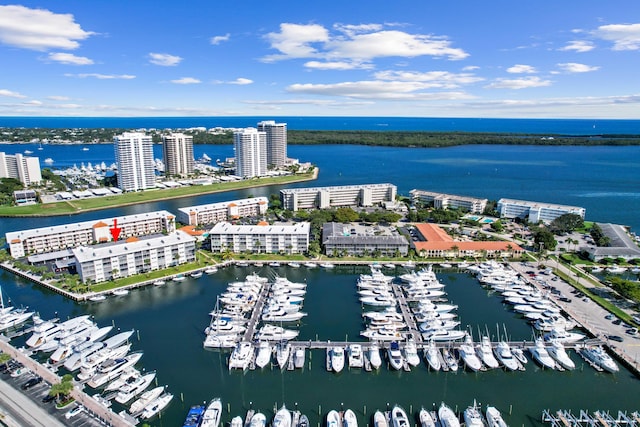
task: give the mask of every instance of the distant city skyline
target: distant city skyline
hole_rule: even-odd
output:
[[[640,47],[640,2],[627,0],[606,3],[595,0],[557,2],[548,0],[531,3],[461,1],[457,2],[375,2],[368,1],[304,3],[287,0],[269,5],[251,0],[242,4],[194,0],[186,5],[142,0],[134,2],[75,2],[64,0],[47,4],[28,0],[10,3],[0,0],[0,57],[4,66],[0,83],[0,116],[85,116],[94,117],[205,116],[331,116],[571,118],[640,119],[640,81],[636,78]]]

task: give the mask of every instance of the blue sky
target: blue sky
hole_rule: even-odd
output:
[[[301,2],[285,0],[272,2],[197,0],[182,2],[135,0],[60,0],[15,3],[0,1],[0,116],[289,116],[527,117],[536,118],[640,118],[640,2],[636,0],[584,0],[496,1],[366,0]]]

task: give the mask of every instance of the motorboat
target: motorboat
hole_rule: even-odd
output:
[[[210,267],[204,270],[204,272],[205,274],[210,275],[217,273],[218,269],[215,267]]]
[[[481,360],[477,356],[474,349],[473,344],[471,338],[467,333],[466,337],[465,342],[460,345],[458,351],[466,367],[471,370],[475,372],[481,370],[483,366]]]
[[[486,336],[482,336],[480,344],[476,348],[477,355],[485,366],[490,369],[495,369],[499,367],[499,363],[493,353],[492,346],[489,337],[485,335]]]
[[[465,424],[465,427],[485,427],[485,425],[480,408],[475,399],[473,404],[465,409],[463,415],[464,420]]]
[[[380,327],[382,328],[368,329],[361,332],[360,335],[373,341],[391,341],[395,340],[402,339],[403,335],[399,330],[393,329],[385,327]]]
[[[265,427],[266,425],[266,417],[263,413],[259,412],[255,412],[251,418],[249,422],[249,427]]]
[[[318,265],[322,268],[329,269],[331,269],[335,267],[334,264],[327,262],[323,262],[325,263],[321,263]]]
[[[205,410],[202,416],[202,419],[199,427],[218,427],[220,420],[222,412],[222,404],[220,398],[215,398],[210,401]]]
[[[408,339],[405,344],[403,351],[403,355],[405,359],[410,366],[418,366],[420,363],[420,358],[417,349],[416,343],[412,339]]]
[[[442,350],[443,358],[450,371],[455,372],[457,372],[459,365],[458,360],[454,355],[452,350],[447,348],[443,348]]]
[[[502,417],[499,410],[493,406],[487,406],[485,412],[486,419],[489,427],[508,427],[508,426]]]
[[[259,368],[263,368],[269,364],[271,359],[272,351],[271,344],[267,341],[260,341],[257,351],[256,356],[255,363]]]
[[[272,427],[291,427],[292,421],[292,417],[290,411],[283,405],[276,413],[272,422]]]
[[[369,348],[367,353],[369,361],[371,365],[374,369],[379,369],[382,364],[382,358],[381,360],[380,350],[377,344],[372,344]]]
[[[308,314],[304,312],[298,311],[287,312],[283,307],[278,309],[262,315],[262,320],[265,322],[294,322],[300,320]]]
[[[301,264],[297,262],[289,262],[287,265],[292,268],[300,268],[301,266]]]
[[[340,416],[338,412],[334,410],[332,410],[327,413],[326,423],[326,427],[340,427],[341,425],[341,421]]]
[[[35,312],[29,312],[25,310],[13,310],[12,306],[10,311],[9,310],[0,317],[0,331],[1,331],[21,325],[33,316]]]
[[[619,368],[615,361],[606,352],[602,346],[583,346],[579,351],[588,361],[594,365],[611,373],[615,373],[619,371]]]
[[[133,416],[137,415],[140,412],[150,403],[157,398],[164,392],[165,386],[158,386],[141,394],[139,398],[131,404],[128,412]]]
[[[181,282],[185,280],[187,278],[183,275],[181,274],[175,275],[177,276],[172,277],[172,280],[176,282]]]
[[[454,341],[462,339],[467,335],[465,331],[455,330],[449,330],[438,328],[428,330],[422,333],[424,340],[428,341],[432,340],[438,342],[447,342]]]
[[[365,297],[360,297],[361,304],[377,307],[391,307],[395,306],[397,302],[395,298],[390,296],[369,296]]]
[[[364,365],[364,358],[362,350],[362,346],[359,344],[350,344],[348,347],[348,364],[349,368],[362,368]]]
[[[493,350],[496,358],[507,370],[514,371],[519,369],[519,365],[518,361],[514,356],[510,347],[506,341],[500,341]]]
[[[305,351],[304,347],[296,347],[294,351],[293,360],[295,370],[296,369],[300,369],[304,368],[306,355],[306,351]]]
[[[310,423],[308,417],[304,414],[300,414],[298,420],[297,426],[295,427],[310,427]]]
[[[404,320],[403,316],[394,308],[389,308],[382,311],[372,311],[363,313],[363,317],[367,319],[376,320],[387,320],[400,322]]]
[[[99,295],[95,295],[88,298],[89,300],[90,301],[95,302],[99,302],[103,301],[107,299],[106,295],[102,294],[97,294]]]
[[[528,361],[527,357],[526,357],[522,348],[515,347],[511,349],[511,350],[514,357],[515,358],[523,365],[525,365]]]
[[[115,399],[117,403],[125,404],[136,396],[144,391],[151,383],[156,375],[155,371],[150,373],[143,375],[134,381],[126,384],[121,387]]]
[[[576,326],[576,322],[572,320],[566,318],[560,315],[553,315],[549,317],[545,316],[538,319],[534,322],[534,326],[537,330],[545,332],[549,332],[554,329],[563,330],[570,330]]]
[[[564,368],[571,370],[576,368],[575,364],[566,351],[564,344],[562,342],[554,340],[555,341],[551,341],[551,345],[547,347],[547,351],[552,358],[555,359],[558,364]]]
[[[107,385],[104,389],[105,392],[118,390],[126,384],[133,382],[141,377],[142,375],[138,369],[131,367],[121,373],[121,375],[109,383]]]
[[[544,341],[540,338],[536,338],[534,346],[530,347],[529,350],[533,358],[544,368],[552,369],[556,369],[556,363],[554,359],[550,356],[546,348]]]
[[[455,320],[430,320],[419,324],[419,328],[420,332],[425,332],[438,329],[449,330],[453,329],[460,325],[460,322]]]
[[[165,285],[167,283],[163,280],[160,279],[153,282],[154,287],[155,286],[159,286],[158,287]]]
[[[251,361],[251,357],[253,352],[253,346],[250,342],[242,341],[237,344],[232,353],[229,359],[229,369],[240,369],[245,370],[248,368]]]
[[[130,291],[127,289],[120,288],[122,289],[117,289],[113,291],[112,292],[113,295],[118,296],[123,296],[128,295]]]
[[[424,356],[427,362],[429,367],[435,371],[439,371],[442,368],[441,363],[440,355],[437,347],[436,346],[434,341],[430,341],[428,346],[424,350]]]
[[[273,341],[292,340],[298,336],[299,332],[293,330],[285,329],[279,326],[269,324],[265,324],[255,333],[255,339],[262,341],[264,340],[269,341]]]
[[[389,348],[387,350],[387,354],[389,361],[391,367],[396,370],[402,370],[404,365],[404,360],[398,341],[392,341]]]
[[[438,410],[438,417],[440,421],[441,427],[460,427],[460,421],[454,411],[448,406],[443,402],[442,402]]]
[[[544,335],[544,341],[558,341],[564,343],[574,343],[583,339],[585,336],[584,334],[576,333],[561,329],[554,329]]]
[[[47,321],[41,324],[25,342],[26,346],[32,349],[35,349],[45,343],[54,339],[65,331],[73,328],[80,323],[87,321],[91,317],[88,315],[84,315],[75,317],[61,323]]]
[[[241,339],[241,335],[207,335],[203,343],[203,347],[208,348],[234,348]]]
[[[411,427],[408,417],[406,413],[403,408],[396,404],[392,409],[391,414],[392,427]]]
[[[389,427],[389,424],[385,415],[380,411],[376,411],[373,416],[373,427]]]
[[[414,317],[417,323],[423,323],[435,321],[442,321],[453,320],[458,316],[454,313],[448,312],[438,312],[434,310],[427,310],[419,311],[414,313]]]
[[[345,363],[345,352],[343,347],[338,346],[334,346],[331,350],[331,368],[334,372],[338,373],[342,371],[344,367]]]
[[[147,405],[143,410],[140,416],[141,419],[150,419],[156,415],[166,407],[170,403],[173,398],[173,394],[169,393],[165,393]]]
[[[243,427],[243,420],[241,416],[236,416],[234,417],[233,417],[229,425],[231,427]]]
[[[304,265],[304,267],[309,268],[316,268],[318,265],[316,263],[310,262],[306,262],[302,265]]]
[[[348,409],[344,412],[343,417],[343,427],[358,427],[358,421],[356,416],[353,410],[349,409]]]
[[[88,380],[96,374],[97,368],[100,364],[110,359],[114,359],[123,358],[129,351],[131,347],[131,344],[125,344],[123,345],[112,349],[108,348],[102,349],[86,358],[82,363],[80,367],[80,372],[77,377],[80,381],[84,381]]]
[[[135,365],[139,361],[143,354],[142,352],[134,352],[121,359],[119,359],[113,368],[109,371],[96,373],[87,383],[88,387],[97,388],[116,378],[126,369]]]
[[[419,419],[421,427],[436,427],[436,423],[434,417],[435,414],[433,415],[427,410],[423,408],[419,411]]]
[[[291,353],[291,345],[286,341],[281,341],[276,344],[276,360],[280,369],[286,369]]]
[[[192,278],[197,279],[201,277],[202,277],[203,273],[202,271],[197,271],[190,274],[191,279]]]

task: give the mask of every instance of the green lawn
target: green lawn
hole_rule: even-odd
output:
[[[230,191],[240,189],[289,183],[314,179],[313,173],[288,176],[260,178],[235,182],[193,186],[173,189],[164,189],[150,190],[103,197],[54,203],[25,206],[0,206],[0,216],[42,216],[75,214],[93,210],[103,209],[133,204],[149,202],[166,199],[178,198],[210,193]]]

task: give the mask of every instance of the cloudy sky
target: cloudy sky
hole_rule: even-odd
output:
[[[11,3],[0,0],[0,116],[212,116],[247,115],[467,117],[640,118],[640,0],[540,0],[535,2],[458,0],[404,0],[242,1],[193,0],[185,2],[158,0],[65,0]]]

